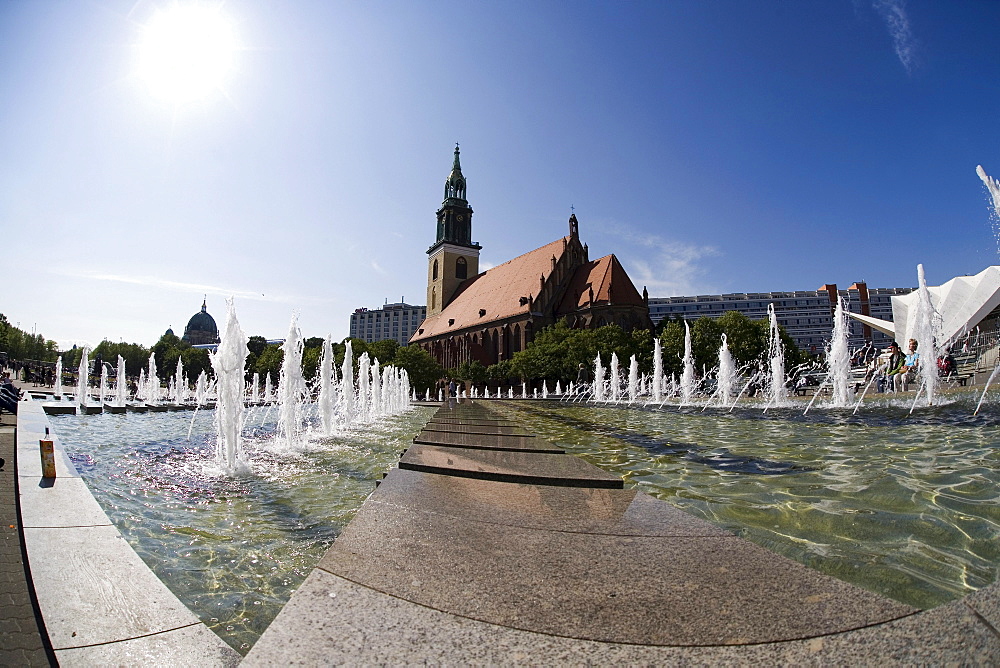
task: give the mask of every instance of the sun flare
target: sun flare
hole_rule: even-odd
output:
[[[217,6],[175,3],[165,9],[157,11],[143,27],[139,53],[139,75],[154,96],[178,105],[197,100],[222,87],[233,66],[237,44],[235,32],[230,21]]]

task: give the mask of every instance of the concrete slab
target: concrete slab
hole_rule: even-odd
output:
[[[457,447],[502,450],[561,454],[566,451],[557,447],[542,439],[530,436],[467,434],[452,432],[425,431],[420,432],[412,441],[417,444],[437,445]]]
[[[608,642],[666,645],[753,644],[796,639],[846,631],[914,614],[915,609],[820,574],[737,537],[640,537],[546,531],[481,522],[373,503],[365,505],[317,566],[323,570],[387,594],[442,611],[490,623],[554,635]]]
[[[380,593],[319,570],[313,571],[244,660],[245,666],[366,664],[371,665],[483,665],[498,664],[563,665],[792,665],[815,666],[842,665],[996,665],[1000,660],[1000,641],[984,624],[950,606],[862,630],[802,640],[744,646],[681,647],[635,645],[588,641],[508,628],[453,615]]]
[[[202,623],[165,632],[107,644],[57,650],[56,655],[60,664],[66,666],[101,666],[118,665],[141,666],[189,666],[193,667],[210,666],[230,667],[238,665],[242,658],[240,654],[227,645],[217,643],[218,637]]]
[[[623,488],[623,482],[620,477],[610,474],[574,456],[566,454],[530,453],[415,444],[408,449],[399,461],[399,468],[426,472],[507,482],[588,487]]]
[[[488,408],[484,405],[473,400],[465,400],[454,402],[445,402],[434,415],[435,418],[450,418],[448,417],[467,419],[507,419],[501,415]]]
[[[19,426],[17,439],[18,457],[18,468],[19,482],[22,494],[28,490],[38,486],[47,486],[48,482],[43,483],[39,443],[42,438],[51,438],[54,443],[54,457],[57,479],[81,478],[79,473],[66,454],[57,435],[51,432],[47,437],[44,433],[44,427],[38,429],[23,425],[19,414]],[[86,496],[91,496],[88,488]]]
[[[453,425],[464,426],[496,426],[503,427],[520,428],[519,424],[507,420],[499,419],[469,419],[432,417],[427,423],[428,426],[432,425],[455,426]]]
[[[634,490],[604,489],[534,485],[488,481],[397,469],[391,470],[367,503],[379,503],[476,521],[557,531],[619,535],[678,536],[732,536],[728,532],[678,509],[665,502]]]
[[[111,521],[92,495],[84,480],[80,477],[66,476],[58,477],[52,480],[43,480],[37,476],[29,477],[19,476],[20,499],[23,527],[29,528],[77,527],[94,526],[111,526]]]
[[[481,423],[477,424],[454,424],[442,423],[431,421],[424,426],[424,430],[438,432],[477,434],[504,435],[531,435],[519,427],[509,426],[486,425]]]
[[[132,549],[113,526],[25,529],[26,545],[36,591],[52,646],[55,650],[119,641],[201,623],[160,581]]]

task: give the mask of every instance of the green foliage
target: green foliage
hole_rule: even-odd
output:
[[[402,346],[398,348],[392,361],[392,365],[403,368],[407,371],[411,385],[418,393],[422,393],[429,388],[433,389],[437,383],[444,375],[444,369],[428,352],[418,346]]]
[[[459,367],[454,375],[454,377],[476,384],[484,383],[487,379],[487,368],[477,361],[474,360],[469,362],[463,362]]]
[[[117,368],[117,360],[120,355],[124,359],[126,376],[137,377],[143,369],[147,367],[150,350],[142,345],[133,343],[114,343],[104,340],[94,349],[92,355],[100,355],[104,362],[110,364],[113,368]],[[70,356],[64,353],[63,358],[64,369],[79,367],[79,355],[82,351],[77,350],[75,355]],[[75,363],[68,367],[69,357],[75,357]]]
[[[180,356],[183,364],[184,372],[190,383],[195,383],[202,372],[205,372],[207,377],[212,377],[214,373],[210,360],[209,351],[205,349],[190,347],[182,350]],[[176,361],[174,370],[176,373]]]
[[[593,330],[571,329],[563,321],[540,331],[526,349],[515,354],[512,361],[512,369],[516,375],[533,380],[560,380],[564,383],[577,380],[580,364],[590,370],[599,352],[605,365],[609,362],[612,354],[616,354],[622,364],[628,364],[632,355],[636,356],[641,373],[649,373],[652,369],[652,334],[647,330],[625,331],[617,325],[609,325]]]
[[[311,337],[304,340],[303,347],[305,349],[318,348],[322,348],[326,338],[318,337]]]
[[[274,344],[266,346],[257,359],[252,372],[258,373],[260,377],[262,384],[269,375],[273,384],[278,383],[284,353],[280,345]]]
[[[312,346],[304,348],[302,358],[302,369],[303,377],[308,381],[312,380],[317,374],[322,355],[322,345],[318,347]]]
[[[157,375],[161,381],[168,382],[170,378],[175,377],[178,359],[182,361],[184,372],[190,382],[194,382],[203,370],[210,375],[212,371],[208,350],[194,348],[187,342],[171,333],[165,333],[152,348],[150,352],[155,355]]]
[[[768,320],[752,320],[742,313],[730,310],[717,319],[702,317],[691,324],[692,353],[699,375],[703,368],[713,369],[718,365],[718,353],[721,346],[721,334],[726,333],[729,350],[738,366],[757,366],[766,358],[769,344],[770,328]],[[663,367],[666,374],[681,374],[685,332],[683,320],[665,320],[660,335],[663,354]],[[805,361],[809,356],[798,350],[790,336],[781,326],[778,331],[783,345],[787,369],[791,368]]]
[[[516,374],[511,360],[504,360],[488,366],[486,370],[487,379],[490,381],[501,382],[516,378]]]
[[[369,356],[380,361],[383,364],[391,362],[395,357],[400,345],[395,339],[388,339],[368,344]]]
[[[55,362],[58,356],[56,341],[46,340],[42,334],[31,334],[15,326],[11,325],[5,316],[0,312],[0,351],[7,352],[9,360],[33,360]]]
[[[252,382],[253,375],[255,371],[258,358],[263,352],[267,346],[265,337],[256,335],[249,337],[247,344],[249,352],[245,364],[245,378],[247,382]]]

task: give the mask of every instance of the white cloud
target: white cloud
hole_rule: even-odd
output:
[[[619,243],[623,241],[638,248],[625,252],[616,251],[638,290],[646,286],[651,297],[664,297],[710,293],[715,291],[702,279],[706,272],[699,262],[705,258],[719,256],[719,250],[713,246],[699,246],[666,239],[656,234],[639,234],[623,226],[613,224],[612,231]]]
[[[893,41],[896,54],[909,75],[916,66],[917,48],[917,42],[913,36],[906,11],[905,0],[873,0],[873,7],[882,17],[886,24]]]
[[[290,295],[272,292],[268,294],[242,289],[235,289],[211,285],[176,281],[151,276],[112,274],[93,272],[82,272],[67,271],[58,273],[70,277],[148,287],[181,292],[196,292],[265,302],[299,304],[326,304],[332,300],[325,298],[297,295]]]

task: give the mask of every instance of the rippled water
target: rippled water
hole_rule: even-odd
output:
[[[909,413],[909,405],[885,403],[865,406],[856,417],[847,410],[813,410],[805,417],[801,409],[742,409],[731,413],[693,408],[649,409],[583,406],[553,402],[504,402],[497,407],[538,435],[557,443],[606,470],[622,475],[627,483],[815,569],[917,607],[928,608],[962,596],[996,580],[1000,558],[1000,412],[995,402],[973,417],[976,395],[952,396],[945,405]]]
[[[253,474],[236,478],[219,475],[214,466],[213,411],[83,416],[51,416],[54,429],[94,494],[130,544],[179,599],[233,647],[245,653],[260,636],[373,489],[377,480],[397,462],[400,451],[418,432],[433,410],[421,408],[353,433],[307,443],[303,452],[290,452],[273,449],[273,414],[253,414],[247,424],[258,425],[249,441]]]
[[[961,596],[994,581],[1000,561],[1000,408],[994,400],[973,418],[976,397],[969,393],[938,407],[909,413],[909,405],[871,402],[856,416],[841,410],[770,409],[747,408],[728,413],[709,409],[590,407],[552,401],[490,401],[489,405],[519,421],[527,430],[560,445],[651,494],[813,568],[918,607],[927,608]],[[232,479],[213,472],[214,440],[212,412],[187,413],[50,417],[58,435],[98,499],[133,547],[184,603],[229,643],[245,654],[277,613],[435,409],[421,408],[361,432],[308,443],[304,452],[283,452],[270,446],[273,415],[253,414],[248,422],[258,426],[250,440],[253,474]]]

